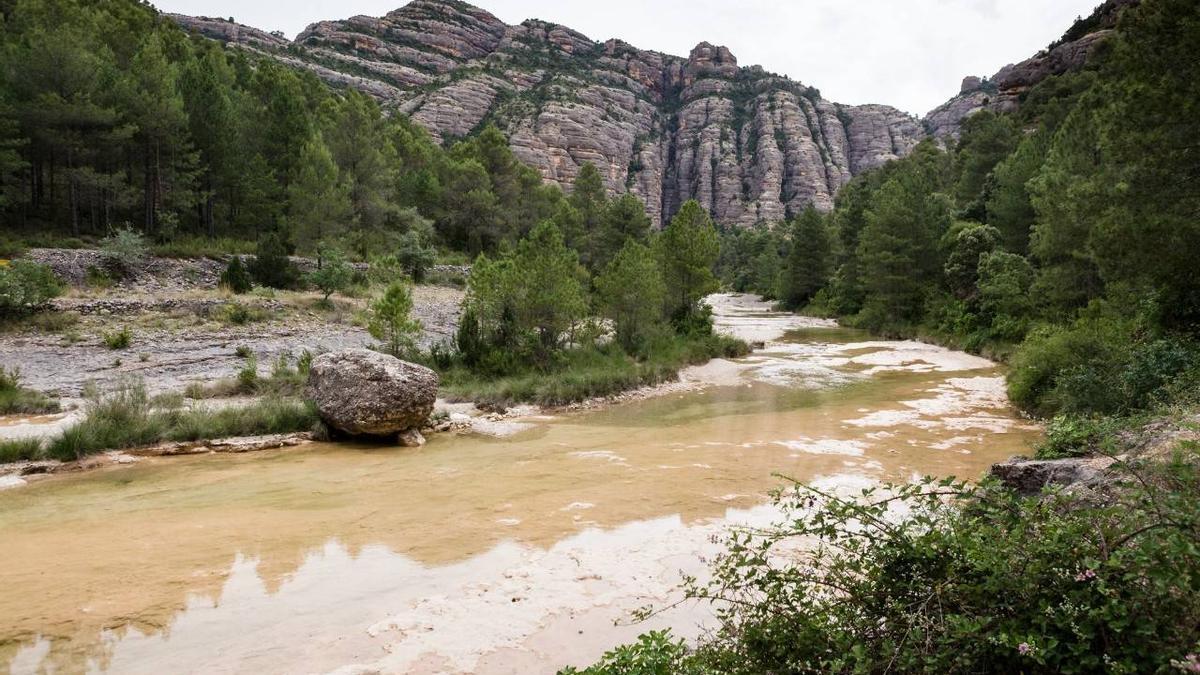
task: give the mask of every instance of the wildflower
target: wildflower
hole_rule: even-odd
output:
[[[1085,582],[1090,581],[1096,578],[1096,574],[1094,570],[1090,569],[1084,570],[1086,571],[1081,572],[1075,576],[1075,581],[1080,582]]]
[[[1018,645],[1018,651],[1022,656],[1026,656],[1031,655],[1034,651],[1034,647],[1027,642],[1023,642]]]

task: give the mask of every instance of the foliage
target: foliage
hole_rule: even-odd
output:
[[[161,406],[147,394],[144,383],[130,379],[104,391],[92,385],[86,391],[86,417],[46,444],[46,455],[65,461],[78,459],[100,451],[138,447],[166,441],[188,441],[304,431],[312,429],[319,418],[312,406],[298,400],[272,397],[244,405],[215,408],[200,407],[183,409],[176,404]]]
[[[298,288],[300,279],[299,271],[289,258],[287,245],[279,235],[272,233],[260,239],[255,257],[249,266],[249,272],[256,283],[265,287],[284,290]]]
[[[328,303],[329,298],[334,292],[343,291],[349,286],[353,272],[352,268],[341,251],[335,248],[327,248],[322,250],[320,267],[308,275],[308,282],[320,290],[323,294],[323,300]]]
[[[821,215],[810,206],[791,224],[791,245],[783,272],[779,295],[782,306],[789,309],[797,309],[805,306],[828,281],[831,246],[825,223]]]
[[[108,270],[118,276],[125,277],[138,270],[143,264],[149,253],[149,245],[144,236],[138,232],[128,227],[117,228],[111,235],[101,241],[100,250]]]
[[[412,306],[412,298],[409,286],[405,282],[397,281],[389,285],[382,297],[373,302],[370,308],[370,315],[368,330],[373,337],[384,342],[384,349],[394,356],[401,357],[412,352],[415,348],[415,340],[421,330],[420,322],[410,317]]]
[[[1169,672],[1173,661],[1186,662],[1200,639],[1200,628],[1194,619],[1200,608],[1200,485],[1194,449],[1181,448],[1182,459],[1164,468],[1121,465],[1129,490],[1098,501],[1065,494],[1028,498],[990,484],[974,487],[948,479],[887,486],[844,497],[795,483],[776,497],[785,519],[772,527],[736,530],[712,565],[712,581],[688,580],[688,596],[713,603],[721,627],[694,652],[683,657],[677,643],[662,635],[609,656],[590,673],[620,673],[634,655],[645,663],[670,663],[675,672],[784,673],[964,672],[1015,673]]]
[[[225,270],[220,277],[220,285],[235,294],[242,294],[247,293],[252,290],[253,284],[250,274],[239,255],[233,255],[230,260]]]
[[[17,368],[8,368],[0,365],[0,415],[27,414],[38,414],[58,412],[60,408],[59,403],[42,393],[23,387],[21,383],[21,371]]]
[[[600,661],[584,670],[568,667],[559,671],[559,675],[685,675],[705,672],[694,665],[687,659],[688,650],[683,641],[672,639],[669,631],[651,631],[641,635],[636,643],[620,646],[604,654]]]
[[[437,254],[435,248],[429,243],[427,235],[414,229],[401,236],[397,249],[396,258],[399,265],[414,283],[420,284],[425,281],[427,273],[436,261]]]
[[[719,240],[713,223],[708,213],[694,200],[686,201],[660,235],[655,239],[654,246],[661,265],[666,286],[666,314],[677,320],[686,319],[700,310],[701,299],[718,288],[713,271],[719,252]]]
[[[128,327],[122,327],[122,328],[102,333],[102,342],[109,350],[120,350],[127,349],[132,344],[132,333]]]
[[[0,317],[13,317],[26,315],[39,308],[62,292],[62,284],[48,267],[25,260],[14,260],[5,265],[0,265]]]
[[[662,330],[664,304],[666,289],[657,260],[650,248],[638,242],[636,238],[630,237],[595,282],[597,296],[603,315],[613,321],[617,341],[628,353],[635,353],[654,333]]]
[[[490,349],[508,353],[511,358],[536,360],[543,364],[568,338],[567,333],[584,315],[588,305],[583,284],[587,274],[580,269],[577,254],[566,246],[561,233],[552,221],[544,221],[536,227],[511,250],[494,261],[481,256],[474,264],[469,282],[465,306],[478,321],[484,341]]]

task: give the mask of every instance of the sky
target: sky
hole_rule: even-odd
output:
[[[1078,15],[1088,16],[1098,0],[686,0],[476,0],[472,1],[511,25],[532,17],[574,28],[598,42],[615,37],[641,48],[684,56],[701,40],[729,47],[742,66],[756,64],[821,90],[825,99],[848,104],[884,103],[920,116],[957,94],[964,75],[991,76],[1004,65],[1024,60],[1062,35]],[[153,0],[160,10],[194,15],[232,17],[240,23],[267,30],[280,30],[292,39],[310,23],[362,14],[380,16],[404,4],[407,0]]]

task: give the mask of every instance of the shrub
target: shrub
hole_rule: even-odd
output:
[[[119,277],[126,277],[140,269],[149,253],[149,245],[143,235],[129,227],[124,227],[116,230],[109,236],[101,241],[100,248],[102,256],[108,270]]]
[[[240,256],[235,255],[231,257],[227,267],[220,277],[220,285],[235,294],[242,294],[251,291],[253,287],[253,282],[249,273]]]
[[[396,258],[403,271],[411,278],[414,283],[421,283],[425,280],[426,274],[436,261],[437,254],[436,249],[428,245],[424,237],[418,231],[409,231],[402,236],[399,242]]]
[[[321,267],[308,275],[308,282],[319,289],[324,295],[324,300],[327,304],[331,293],[345,290],[352,280],[353,271],[343,254],[338,249],[327,249],[322,252],[322,262]]]
[[[300,275],[298,270],[288,257],[289,252],[286,243],[278,234],[270,234],[260,239],[255,258],[248,268],[252,277],[258,284],[266,287],[284,290],[298,288]]]
[[[269,311],[260,307],[243,304],[239,302],[227,302],[216,311],[215,318],[222,323],[240,326],[267,320],[271,315]]]
[[[237,376],[238,388],[241,393],[250,394],[255,393],[258,381],[258,369],[257,360],[252,354],[246,361],[242,368],[238,372]]]
[[[120,329],[103,333],[102,338],[103,343],[109,350],[121,350],[126,349],[131,345],[132,339],[132,335],[128,327],[124,327]]]
[[[96,266],[89,266],[85,273],[85,285],[89,288],[96,290],[106,290],[111,288],[115,285],[115,281],[112,276],[107,271]]]
[[[12,317],[24,315],[34,311],[62,292],[62,286],[58,279],[48,267],[25,260],[15,260],[5,265],[0,265],[0,317]]]
[[[1200,557],[1194,553],[1200,538],[1200,482],[1194,449],[1180,448],[1185,455],[1166,468],[1123,466],[1128,492],[1107,501],[1062,493],[1027,499],[993,485],[974,487],[948,480],[889,486],[844,498],[796,483],[776,495],[784,519],[772,527],[735,530],[712,566],[711,582],[690,579],[685,585],[689,597],[713,603],[720,626],[694,653],[681,657],[678,645],[662,635],[638,657],[673,659],[672,672],[767,673],[1023,673],[1171,672],[1173,661],[1187,662],[1200,639]],[[591,672],[599,675],[632,672],[608,657]]]

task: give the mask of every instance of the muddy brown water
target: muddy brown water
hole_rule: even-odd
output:
[[[921,475],[977,477],[993,462],[1028,449],[1039,430],[1017,418],[1003,400],[1001,372],[986,361],[921,345],[873,341],[852,330],[808,327],[723,370],[713,386],[585,412],[524,420],[510,437],[438,435],[422,450],[322,444],[249,455],[159,459],[36,483],[0,494],[0,661],[14,673],[65,672],[160,673],[205,672],[553,672],[565,664],[585,665],[604,650],[649,628],[672,625],[681,636],[697,635],[707,620],[704,608],[687,607],[647,625],[612,625],[638,606],[672,600],[681,570],[697,571],[731,522],[767,522],[775,516],[765,497],[785,476],[835,486],[854,486]],[[743,301],[721,314],[748,334],[779,317]]]

